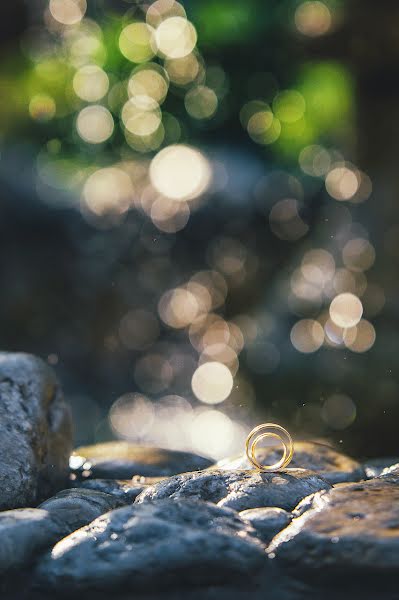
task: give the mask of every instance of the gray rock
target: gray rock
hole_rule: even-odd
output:
[[[337,483],[349,481],[350,482],[358,481],[364,478],[364,470],[361,464],[357,461],[323,443],[307,441],[295,442],[294,448],[295,452],[289,467],[308,469],[314,471],[321,476],[332,485]],[[222,469],[254,469],[245,454],[231,458],[228,458],[218,462],[215,468]],[[281,457],[281,450],[274,447],[266,447],[257,450],[257,457],[260,462],[266,464],[272,464],[277,462]]]
[[[389,468],[399,463],[399,457],[386,457],[382,458],[371,459],[364,463],[363,466],[365,473],[366,478],[371,479],[380,476],[384,470]]]
[[[239,513],[241,518],[249,523],[253,526],[262,542],[266,544],[269,544],[275,535],[285,528],[291,521],[292,519],[292,514],[280,508],[272,507],[262,508],[258,508],[245,510]]]
[[[291,524],[274,538],[267,551],[270,557],[275,559],[278,565],[291,568],[301,577],[307,576],[334,580],[338,574],[342,577],[356,577],[356,581],[364,584],[375,576],[381,581],[390,576],[397,578],[399,566],[399,488],[396,477],[376,479],[335,488],[328,492],[314,495],[312,507],[299,517],[293,520]]]
[[[62,538],[113,508],[121,504],[115,497],[99,492],[87,490],[67,490],[48,500],[42,504],[40,508],[27,508],[0,512],[0,576],[10,570],[15,570],[27,567],[37,559],[41,552],[49,548]]]
[[[278,507],[287,510],[291,510],[305,497],[317,491],[330,489],[330,485],[324,480],[312,472],[301,469],[287,469],[277,473],[242,470],[238,471],[208,470],[178,475],[162,481],[152,486],[148,486],[136,499],[136,503],[140,503],[167,498],[196,498],[241,511],[251,508],[266,507]]]
[[[178,501],[166,500],[161,502],[127,506],[104,515],[57,544],[52,551],[39,565],[37,571],[37,581],[44,589],[89,590],[134,590],[164,590],[169,587],[202,586],[240,580],[245,582],[247,577],[255,575],[268,566],[264,547],[256,537],[252,527],[242,521],[234,511],[219,508],[211,504],[194,500]]]
[[[148,484],[142,483],[136,483],[132,480],[97,479],[90,479],[75,483],[79,489],[88,489],[102,492],[113,495],[124,504],[129,504],[133,503],[137,496],[146,488]]]
[[[92,521],[101,515],[124,505],[124,503],[117,496],[106,493],[100,491],[84,489],[68,489],[60,492],[55,496],[42,503],[39,508],[44,509],[52,515],[53,519],[62,524],[68,528],[68,532],[73,531]]]
[[[0,506],[0,510],[35,505],[41,500],[67,486],[68,460],[71,449],[71,422],[69,410],[63,400],[62,393],[52,370],[40,359],[31,355],[19,353],[0,353]]]
[[[380,475],[380,476],[385,478],[389,477],[394,481],[395,481],[399,482],[399,463],[397,463],[385,468],[384,468]]]
[[[139,446],[121,441],[115,441],[77,448],[71,457],[70,465],[74,475],[85,478],[124,479],[129,479],[136,475],[152,477],[166,477],[180,473],[203,469],[211,465],[211,461],[201,456],[187,452],[176,451],[153,447]]]

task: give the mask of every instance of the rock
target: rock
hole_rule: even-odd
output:
[[[287,510],[291,510],[305,497],[317,491],[330,489],[330,485],[324,480],[312,472],[301,469],[287,469],[277,473],[243,470],[232,471],[222,470],[208,470],[178,475],[162,481],[152,486],[148,486],[136,499],[136,503],[140,503],[167,498],[196,498],[241,511],[251,508],[266,507],[278,507]]]
[[[396,478],[389,479],[382,478],[346,485],[314,496],[312,507],[299,517],[293,520],[291,524],[274,538],[267,551],[270,557],[275,559],[277,565],[290,568],[301,577],[333,580],[338,576],[356,577],[356,581],[364,584],[375,576],[382,584],[390,575],[397,578],[399,566],[399,488]]]
[[[382,474],[384,470],[398,463],[399,463],[399,457],[385,457],[381,458],[371,459],[364,463],[363,466],[365,472],[366,478],[371,479],[377,477]]]
[[[132,480],[95,479],[88,479],[88,480],[77,482],[77,486],[80,489],[88,489],[102,492],[113,495],[124,504],[129,504],[133,503],[137,496],[146,488],[148,484],[142,483],[136,483]]]
[[[72,438],[70,413],[63,399],[61,390],[53,372],[41,359],[31,355],[19,353],[0,353],[0,506],[0,510],[35,505],[43,499],[50,496],[67,485],[68,463]]]
[[[114,479],[129,479],[136,475],[155,477],[166,477],[180,473],[204,469],[211,465],[212,461],[198,455],[187,452],[176,451],[153,447],[138,446],[122,441],[115,441],[77,448],[73,453],[70,461],[71,469],[76,476],[95,478]]]
[[[113,496],[99,492],[88,490],[67,490],[43,503],[40,508],[32,508],[18,509],[0,512],[0,576],[8,571],[25,568],[35,561],[41,552],[52,546],[59,540],[113,508],[120,506],[120,502]]]
[[[194,500],[177,501],[166,500],[161,502],[127,506],[104,515],[57,544],[49,555],[37,567],[37,583],[44,588],[83,591],[88,590],[115,590],[136,591],[142,589],[148,591],[173,587],[180,589],[187,584],[193,587],[232,582],[254,576],[268,565],[264,548],[250,525],[242,521],[234,511],[220,508],[208,503]]]
[[[292,515],[288,512],[282,509],[274,507],[269,507],[267,508],[259,508],[244,510],[239,513],[241,518],[249,523],[253,526],[262,542],[268,545],[273,538],[273,537],[288,525],[292,519]]]
[[[67,527],[69,531],[73,531],[92,521],[101,515],[108,512],[113,509],[123,506],[124,504],[117,496],[99,491],[86,489],[68,489],[60,492],[55,496],[42,503],[39,508],[44,509],[51,514],[56,521],[62,523]]]
[[[399,463],[395,463],[397,464],[392,464],[392,465],[383,469],[379,476],[380,476],[385,478],[389,476],[394,480],[396,479],[399,483]]]
[[[317,442],[305,441],[294,443],[294,456],[289,467],[306,469],[314,471],[321,476],[332,485],[337,483],[349,481],[350,482],[358,481],[364,478],[364,470],[361,464],[355,460],[327,445]],[[245,454],[236,457],[224,459],[218,462],[215,468],[222,469],[254,469]],[[266,447],[257,449],[257,455],[258,459],[261,463],[270,464],[276,463],[281,457],[281,450],[274,447]]]

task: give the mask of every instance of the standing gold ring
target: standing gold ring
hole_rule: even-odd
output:
[[[249,434],[246,440],[246,455],[251,464],[260,470],[269,472],[278,471],[285,468],[291,462],[294,451],[294,446],[292,438],[286,429],[277,424],[271,423],[266,423],[255,427]],[[282,444],[283,450],[283,455],[281,459],[272,465],[265,465],[259,462],[256,457],[256,450],[259,443],[266,438],[273,438],[277,440]]]

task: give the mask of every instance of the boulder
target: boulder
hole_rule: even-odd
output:
[[[19,353],[0,353],[0,506],[0,510],[38,505],[37,503],[67,486],[68,462],[72,440],[70,412],[63,399],[62,393],[53,371],[40,359],[31,355]]]
[[[153,447],[139,446],[123,441],[114,441],[76,448],[71,457],[70,462],[72,474],[79,478],[129,479],[137,475],[148,477],[166,477],[183,472],[204,469],[211,465],[212,461],[196,454]]]
[[[300,577],[307,577],[334,581],[338,575],[353,579],[367,587],[367,582],[371,580],[387,582],[390,576],[395,578],[399,569],[399,493],[398,478],[391,476],[338,487],[327,492],[315,494],[310,507],[300,516],[294,519],[290,525],[275,537],[268,548],[268,555],[275,560],[278,565],[292,570]]]
[[[264,548],[250,525],[242,521],[234,511],[196,500],[165,500],[160,502],[128,506],[113,511],[97,519],[58,543],[37,568],[37,584],[44,589],[76,590],[80,593],[90,590],[108,590],[113,593],[121,589],[127,592],[159,590],[163,593],[168,588],[180,589],[187,585],[194,589],[200,586],[246,581],[248,577],[255,577],[268,563]]]
[[[289,466],[291,467],[307,469],[315,472],[321,476],[332,485],[341,482],[351,482],[358,481],[364,478],[364,470],[361,464],[357,461],[327,445],[320,442],[304,441],[300,441],[294,443],[294,456]],[[215,468],[228,470],[233,469],[253,469],[253,465],[249,461],[245,454],[225,459],[218,462]],[[272,446],[257,449],[257,457],[261,464],[272,464],[277,462],[281,457],[281,449]]]
[[[239,514],[242,519],[248,522],[253,526],[262,542],[268,545],[276,534],[285,528],[292,521],[292,514],[280,508],[272,507],[264,507],[262,508],[257,508],[241,511]]]
[[[314,473],[303,469],[289,469],[274,473],[255,470],[208,470],[177,475],[146,488],[136,499],[136,503],[141,503],[168,498],[182,499],[187,498],[195,498],[207,501],[239,511],[261,507],[276,507],[291,510],[305,497],[317,491],[330,489],[330,484]]]

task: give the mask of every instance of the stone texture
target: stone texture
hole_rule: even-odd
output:
[[[266,508],[258,508],[245,510],[239,513],[241,518],[249,523],[253,526],[262,542],[266,544],[269,544],[275,535],[285,528],[291,521],[292,517],[291,513],[279,508],[273,507],[268,507]]]
[[[148,485],[144,483],[136,483],[132,480],[95,479],[88,479],[88,480],[77,482],[77,486],[79,489],[100,491],[114,496],[124,504],[132,504],[136,498]]]
[[[351,482],[358,481],[364,478],[364,470],[361,464],[357,461],[323,443],[307,441],[295,442],[294,449],[295,449],[294,456],[289,466],[292,468],[301,468],[314,471],[328,481],[331,485],[342,482]],[[215,468],[222,469],[254,469],[245,454],[236,457],[224,459],[218,462]],[[261,463],[270,464],[276,463],[281,457],[281,449],[273,447],[266,447],[257,450],[257,455],[258,459]]]
[[[111,479],[129,479],[136,475],[152,477],[166,477],[180,473],[202,469],[206,468],[212,464],[210,460],[195,454],[152,447],[139,446],[121,441],[115,441],[77,448],[73,453],[70,462],[73,474],[79,477],[85,477]]]
[[[117,496],[99,491],[86,489],[68,489],[60,492],[55,496],[42,503],[39,508],[44,509],[52,515],[55,520],[66,525],[69,531],[73,531],[92,521],[99,516],[113,509],[123,506],[124,504]]]
[[[19,353],[0,353],[0,510],[36,505],[40,501],[66,486],[68,459],[71,449],[71,422],[69,410],[63,400],[62,393],[52,370],[40,359],[31,355]]]
[[[364,583],[375,576],[382,581],[390,576],[397,577],[399,566],[399,494],[398,477],[393,476],[347,485],[314,495],[311,508],[292,521],[290,525],[274,538],[268,549],[268,554],[281,566],[290,567],[301,577],[306,575],[320,579],[333,579],[338,575],[356,578]]]
[[[18,509],[0,512],[0,575],[12,570],[25,568],[35,561],[42,552],[70,533],[87,524],[105,512],[120,505],[115,497],[99,492],[84,490],[67,490],[48,500],[42,504],[40,508],[32,508]]]
[[[399,463],[397,463],[385,468],[384,468],[380,475],[381,477],[388,478],[388,477],[392,479],[392,481],[398,482],[399,484]]]
[[[287,469],[277,473],[261,472],[257,470],[247,471],[207,470],[199,472],[181,474],[162,481],[152,486],[147,487],[137,498],[135,502],[140,503],[167,498],[196,498],[241,511],[251,508],[264,507],[278,507],[287,510],[291,510],[305,497],[317,491],[330,489],[330,485],[324,480],[312,472],[301,469]]]
[[[396,465],[399,463],[399,457],[384,457],[382,458],[370,459],[363,464],[364,469],[366,478],[371,479],[380,476],[384,470]]]
[[[166,500],[161,502],[127,506],[104,515],[57,544],[49,555],[38,565],[37,582],[44,588],[83,591],[93,589],[115,591],[119,589],[136,591],[141,589],[150,590],[158,589],[163,592],[167,587],[203,586],[240,580],[244,581],[268,566],[264,547],[256,537],[252,527],[242,521],[234,511],[219,508],[211,504],[194,500],[178,501]]]

